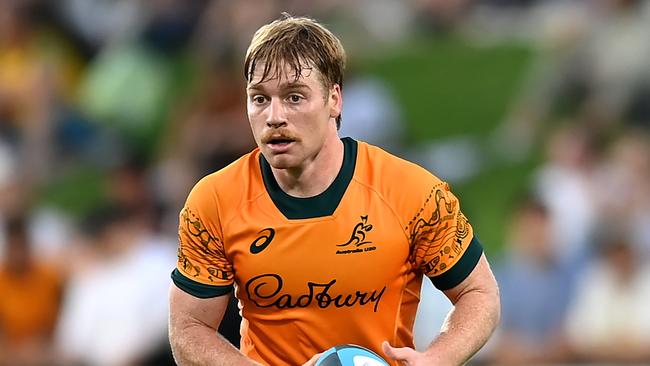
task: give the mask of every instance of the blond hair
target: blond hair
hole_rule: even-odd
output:
[[[279,76],[284,72],[283,67],[289,66],[294,70],[296,81],[302,74],[302,70],[314,67],[320,72],[322,85],[326,91],[336,83],[342,89],[346,55],[342,45],[339,39],[323,26],[313,19],[302,17],[293,17],[283,12],[283,17],[259,28],[254,35],[246,53],[244,68],[244,72],[247,82],[252,82],[254,72],[257,65],[262,64],[264,68],[259,83]],[[340,127],[341,116],[336,117],[337,127]]]

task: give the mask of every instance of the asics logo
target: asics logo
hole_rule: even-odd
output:
[[[273,239],[275,235],[275,230],[272,228],[265,228],[257,233],[262,234],[252,242],[250,246],[250,252],[253,254],[257,254],[261,252],[270,244]]]

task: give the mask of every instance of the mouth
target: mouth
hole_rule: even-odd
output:
[[[287,150],[289,146],[295,142],[295,139],[290,138],[285,136],[271,136],[270,138],[266,139],[265,144],[269,147],[276,152],[283,152]]]
[[[267,144],[273,146],[285,146],[293,142],[294,142],[294,140],[287,138],[271,138],[268,142],[267,140]]]

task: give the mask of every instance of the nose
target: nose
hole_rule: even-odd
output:
[[[266,123],[268,127],[276,128],[286,126],[287,122],[285,113],[284,108],[281,101],[275,98],[271,100],[268,107]]]

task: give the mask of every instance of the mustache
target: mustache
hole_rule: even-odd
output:
[[[262,144],[263,143],[268,143],[272,141],[283,140],[297,141],[299,140],[297,136],[289,131],[276,130],[274,131],[270,131],[266,133],[264,133],[261,139]]]

